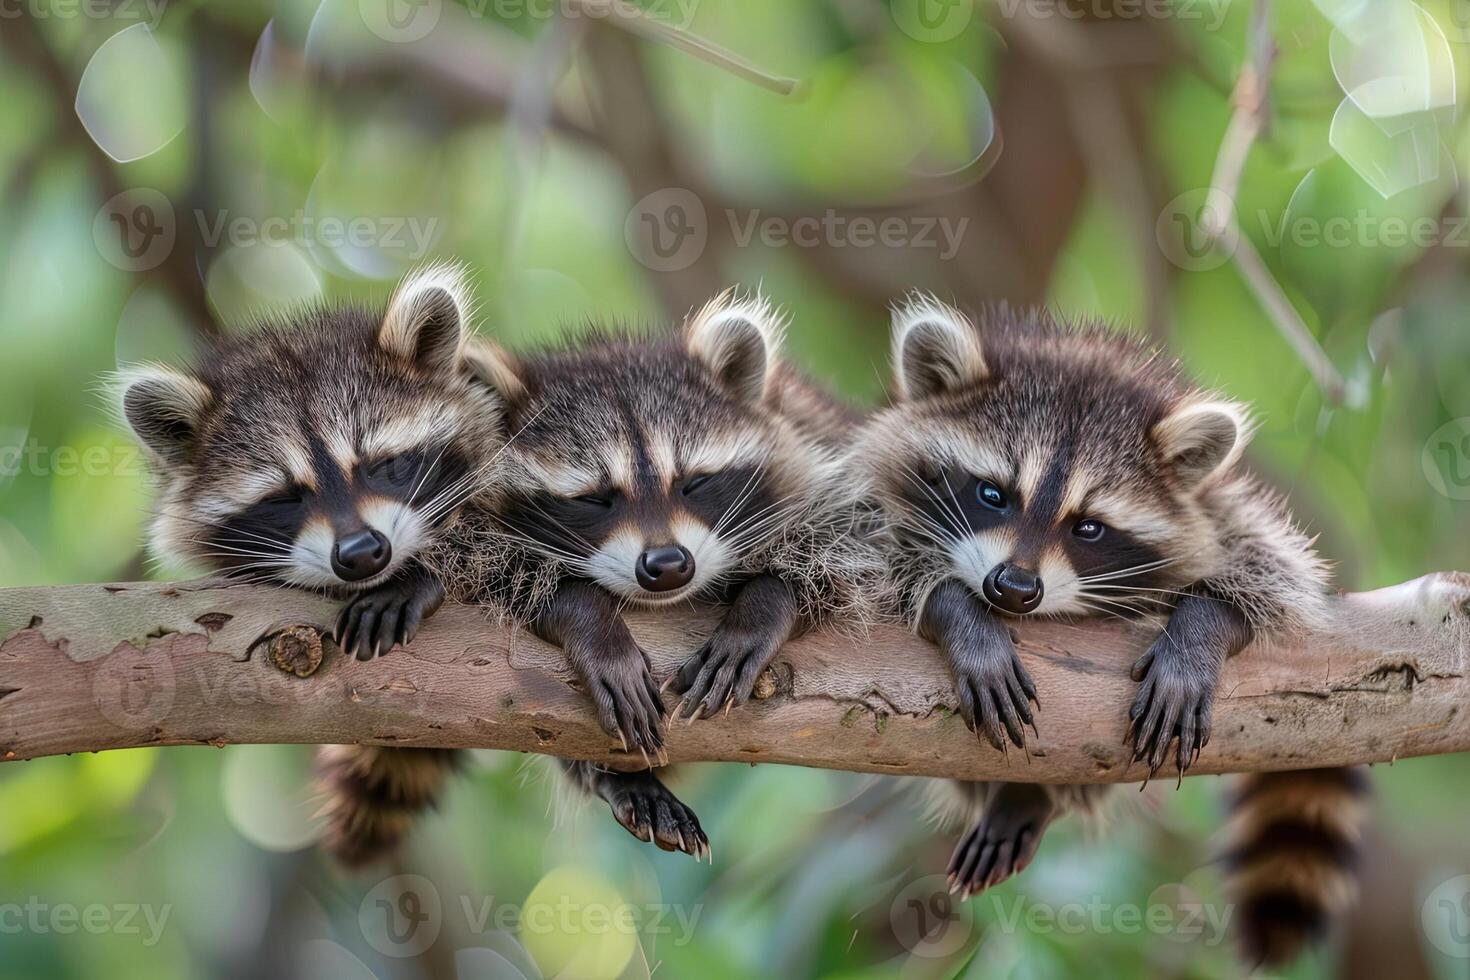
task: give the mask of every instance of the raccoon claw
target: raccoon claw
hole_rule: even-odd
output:
[[[637,839],[654,844],[662,850],[683,852],[697,859],[709,857],[709,842],[694,812],[654,778],[629,781],[608,794],[608,801],[616,820]]]
[[[605,731],[621,740],[624,752],[639,752],[649,766],[665,760],[662,726],[666,713],[645,658],[639,650],[637,658],[610,659],[599,658],[584,679],[591,693],[598,712],[599,721]]]
[[[1051,811],[1050,803],[1044,806],[1020,806],[988,811],[962,838],[951,858],[947,874],[951,893],[958,893],[963,900],[1000,883],[1025,869],[1033,859]]]
[[[1176,745],[1174,762],[1181,777],[1196,760],[1210,737],[1214,678],[1178,662],[1177,658],[1155,656],[1152,652],[1141,659],[1135,669],[1143,679],[1129,712],[1129,724],[1124,744],[1132,746],[1132,761],[1146,762],[1151,779],[1168,759],[1171,742]]]
[[[389,651],[396,645],[405,645],[411,641],[426,618],[438,610],[445,598],[445,591],[441,583],[431,576],[423,575],[400,580],[392,580],[355,596],[346,604],[339,615],[334,635],[339,647],[345,652],[353,653],[358,661],[366,661]]]
[[[1026,746],[1024,726],[1035,727],[1032,705],[1039,707],[1034,684],[1012,650],[960,663],[952,663],[959,713],[969,729],[981,736],[996,750],[1004,750],[1008,741],[1023,750]]]
[[[733,631],[717,630],[696,653],[689,658],[671,680],[672,690],[684,696],[672,714],[675,719],[684,717],[691,722],[699,717],[711,717],[749,700],[761,673],[779,650],[779,641],[738,635]]]

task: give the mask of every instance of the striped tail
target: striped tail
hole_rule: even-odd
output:
[[[1235,906],[1233,920],[1243,954],[1253,966],[1278,967],[1290,962],[1307,943],[1322,939],[1334,922],[1354,905],[1358,896],[1356,864],[1369,809],[1366,774],[1360,767],[1248,774],[1239,781],[1226,834],[1227,891]]]
[[[348,744],[317,747],[318,786],[326,798],[321,812],[328,821],[321,846],[341,863],[355,868],[390,855],[406,836],[421,813],[435,806],[448,780],[462,765],[464,752],[452,749],[386,747]]]

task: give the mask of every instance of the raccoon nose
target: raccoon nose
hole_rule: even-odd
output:
[[[335,543],[331,558],[332,568],[341,579],[348,581],[360,581],[371,577],[386,569],[391,559],[392,550],[389,540],[375,529],[366,528],[339,539]]]
[[[1005,612],[1020,615],[1032,612],[1039,606],[1043,596],[1043,582],[1039,576],[1015,564],[1003,563],[994,567],[987,575],[983,582],[983,591],[986,599]]]
[[[695,574],[695,564],[693,555],[682,546],[670,545],[645,550],[638,558],[635,569],[637,581],[643,589],[653,592],[671,591],[688,584]]]

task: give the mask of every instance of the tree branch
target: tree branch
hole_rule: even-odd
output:
[[[205,581],[179,584],[87,585],[0,591],[0,758],[20,760],[61,753],[173,744],[370,742],[380,744],[511,749],[632,766],[635,760],[614,749],[554,648],[466,607],[446,607],[410,647],[365,664],[351,661],[320,633],[333,619],[337,604],[302,592]],[[949,677],[932,647],[904,631],[886,628],[864,642],[817,634],[792,643],[762,681],[755,702],[719,718],[672,726],[667,746],[671,762],[723,760],[794,764],[880,773],[1043,782],[1139,781],[1146,772],[1125,760],[1124,715],[1134,689],[1127,668],[1151,639],[1148,626],[1107,623],[1036,622],[1018,625],[1021,654],[1041,693],[1040,735],[1028,752],[997,753],[977,740],[950,711]],[[1226,665],[1214,717],[1214,737],[1194,770],[1203,773],[1343,765],[1470,749],[1470,712],[1461,710],[1470,695],[1470,574],[1442,573],[1374,592],[1349,594],[1335,601],[1331,630],[1286,647],[1249,649]],[[674,615],[630,614],[630,622],[662,678],[690,651],[713,622],[711,610]]]

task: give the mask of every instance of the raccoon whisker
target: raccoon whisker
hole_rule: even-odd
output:
[[[415,474],[414,483],[407,497],[408,502],[416,500],[428,479],[429,475],[433,472],[449,447],[447,441],[434,456],[432,460],[426,462],[420,461],[420,472]]]
[[[752,492],[757,479],[764,472],[764,465],[755,468],[735,500],[729,505],[711,530],[711,537],[716,537],[723,531],[728,521],[732,519]]]
[[[1128,617],[1110,609],[1090,603],[1080,598],[1077,599],[1078,604],[1096,613],[1114,618],[1126,622],[1131,622]]]
[[[1194,595],[1194,593],[1171,589],[1102,583],[1088,583],[1089,589],[1102,589],[1117,592],[1145,592],[1184,597]]]
[[[584,570],[586,566],[586,559],[571,552],[561,549],[519,532],[515,527],[502,519],[501,525],[508,530],[504,532],[487,529],[483,532],[496,538],[513,542],[534,552],[567,564],[578,570]]]
[[[1170,565],[1188,556],[1180,556],[1149,562],[1123,569],[1091,576],[1082,576],[1078,578],[1079,582],[1088,583],[1108,581],[1140,574]]]
[[[903,464],[903,470],[907,478],[934,501],[948,520],[952,522],[955,534],[970,527],[969,523],[962,514],[951,509],[950,503],[940,496],[926,480],[906,464]],[[954,497],[951,489],[950,496]],[[954,505],[959,506],[957,500]]]
[[[217,522],[209,521],[186,514],[160,508],[160,513],[173,519],[195,524],[203,528],[213,531],[220,531],[224,529]],[[250,538],[274,547],[281,547],[285,543],[278,539],[274,539],[264,535],[243,529],[231,529],[230,534]]]

